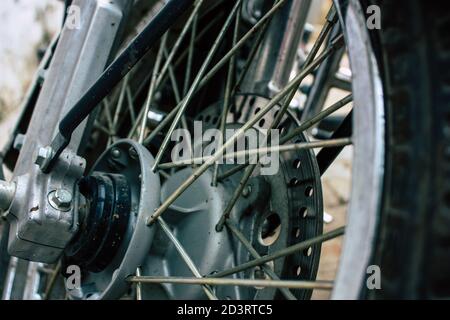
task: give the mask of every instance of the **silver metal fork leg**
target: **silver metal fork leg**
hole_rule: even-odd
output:
[[[76,155],[85,127],[81,126],[74,135],[71,143],[65,154],[58,163],[59,168],[51,175],[42,174],[35,163],[45,160],[46,150],[41,147],[49,144],[56,133],[59,121],[71,106],[99,76],[113,55],[118,43],[121,27],[134,1],[120,0],[112,2],[97,0],[93,1],[73,0],[73,6],[78,6],[79,10],[78,24],[66,23],[62,31],[50,66],[46,72],[43,86],[35,107],[13,175],[13,180],[16,186],[14,197],[7,215],[11,229],[8,249],[11,254],[28,260],[52,263],[59,257],[63,249],[76,231],[76,214],[74,209],[64,210],[50,205],[48,199],[49,193],[60,189],[71,193],[72,199],[76,198],[77,189],[74,183],[83,173],[85,161]]]
[[[307,17],[311,4],[311,0],[289,0],[283,7],[274,17],[270,24],[258,54],[254,61],[257,61],[252,66],[241,88],[242,92],[258,92],[262,94],[272,96],[287,85],[296,56],[300,41],[303,35]]]

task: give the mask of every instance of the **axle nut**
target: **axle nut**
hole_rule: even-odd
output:
[[[54,191],[50,192],[48,196],[48,200],[52,207],[60,211],[68,211],[71,209],[72,201],[72,195],[68,190],[60,188]]]

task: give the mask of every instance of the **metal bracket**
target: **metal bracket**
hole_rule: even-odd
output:
[[[9,254],[28,260],[51,263],[56,261],[77,230],[77,212],[79,199],[77,181],[83,175],[86,161],[76,154],[85,129],[85,123],[81,124],[78,130],[74,133],[71,143],[66,150],[62,150],[53,165],[52,175],[46,175],[36,164],[43,168],[48,166],[55,153],[52,149],[43,147],[49,143],[58,131],[58,124],[67,112],[69,107],[84,93],[103,71],[115,49],[123,22],[133,3],[129,0],[119,0],[112,2],[100,0],[92,1],[74,0],[73,4],[81,8],[81,25],[78,29],[65,26],[60,35],[52,60],[47,69],[44,82],[34,107],[33,115],[29,124],[14,171],[12,182],[15,186],[14,196],[2,201],[6,205],[10,205],[6,216],[10,224],[10,234],[8,248]],[[8,197],[7,192],[2,193]]]

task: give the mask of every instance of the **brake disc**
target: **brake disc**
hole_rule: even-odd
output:
[[[258,167],[252,176],[244,193],[233,208],[230,218],[239,228],[261,257],[307,239],[312,238],[322,233],[323,215],[322,194],[319,171],[314,154],[310,149],[280,154],[280,170],[275,175],[262,176]],[[212,169],[210,169],[185,191],[169,208],[164,214],[164,218],[174,234],[203,276],[209,276],[253,259],[247,249],[226,229],[220,233],[214,229],[242,176],[242,172],[222,180],[217,187],[211,187]],[[164,232],[158,228],[148,256],[142,270],[142,275],[155,276],[179,276],[192,277],[192,273]],[[316,276],[320,257],[320,244],[288,257],[279,259],[269,265],[281,279],[313,280]],[[206,297],[201,287],[192,285],[156,284],[146,284],[142,289],[144,299],[202,299]],[[250,95],[236,97],[236,104],[230,112],[226,128],[237,128],[267,102],[265,98]],[[214,288],[214,292],[219,299],[267,299],[282,298],[280,291],[275,288],[247,288],[231,286],[223,287]],[[192,167],[171,172],[170,177],[162,184],[161,202],[171,195],[186,178],[192,174]],[[217,128],[222,104],[219,102],[200,113],[196,119],[202,122],[204,129]],[[259,266],[232,276],[234,277],[256,279],[267,278]],[[297,126],[298,122],[292,114],[288,114],[282,121],[283,132],[291,130]],[[267,129],[279,109],[275,108],[254,128],[259,129]],[[293,294],[298,298],[309,298],[312,290],[292,290]],[[219,165],[220,174],[234,165]],[[306,142],[305,135],[299,135],[293,142]]]

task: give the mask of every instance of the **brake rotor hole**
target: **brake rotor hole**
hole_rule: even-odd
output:
[[[269,246],[275,243],[279,237],[281,230],[281,220],[277,213],[273,213],[267,217],[262,224],[260,230],[260,236],[262,244],[266,246]]]
[[[312,254],[312,247],[308,247],[310,248],[305,249],[303,252],[304,255],[308,257],[310,257]]]
[[[302,207],[299,211],[299,215],[303,218],[306,218],[308,215],[308,211],[306,207]]]
[[[259,126],[262,127],[263,127],[265,123],[265,119],[261,119],[259,123]]]
[[[291,187],[295,187],[299,185],[300,181],[296,178],[292,178],[289,183],[290,188]]]
[[[313,187],[309,186],[310,187],[307,187],[305,191],[305,195],[308,197],[312,197],[314,193],[314,191]]]

